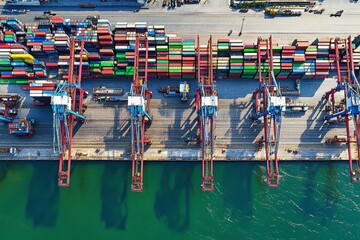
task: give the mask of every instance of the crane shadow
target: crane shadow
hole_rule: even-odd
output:
[[[161,185],[158,192],[156,193],[154,207],[155,215],[159,221],[164,221],[169,229],[179,232],[185,232],[189,228],[190,222],[190,198],[193,190],[192,177],[196,164],[192,162],[184,162],[179,165],[173,162],[168,162],[165,166],[161,178]]]
[[[321,99],[312,111],[310,115],[307,117],[306,122],[306,128],[303,132],[300,137],[299,151],[304,150],[309,150],[309,143],[321,143],[322,141],[325,137],[328,132],[329,131],[334,127],[341,128],[345,128],[344,124],[339,123],[335,123],[331,125],[325,123],[323,119],[326,115],[325,109],[326,103],[326,99]],[[310,140],[312,142],[309,142],[309,138]]]
[[[230,106],[229,110],[230,116],[230,127],[225,134],[225,138],[230,138],[230,144],[229,146],[233,145],[233,148],[240,150],[245,149],[251,151],[255,154],[255,148],[253,144],[261,133],[262,129],[262,125],[258,125],[254,124],[252,120],[248,117],[250,116],[253,110],[253,103],[250,101],[243,101],[238,103],[234,99]],[[228,154],[227,153],[226,158],[231,159],[235,157]],[[246,149],[245,145],[248,145]]]
[[[105,148],[105,150],[109,150],[113,149],[113,150],[121,148],[129,148],[130,146],[130,120],[128,116],[124,118],[120,118],[121,112],[121,106],[117,105],[118,104],[114,104],[110,107],[112,107],[114,111],[114,115],[113,126],[109,129],[104,138]]]
[[[6,179],[8,172],[9,169],[11,164],[9,161],[1,161],[0,164],[0,182],[4,181]]]
[[[59,188],[57,184],[57,178],[55,178],[53,173],[58,171],[58,162],[37,162],[32,164],[33,168],[33,174],[29,184],[29,193],[26,206],[26,217],[32,221],[33,227],[45,227],[49,228],[55,226],[58,212],[59,202]]]
[[[102,177],[101,194],[102,199],[101,212],[101,218],[105,223],[105,228],[109,229],[114,228],[120,230],[125,230],[128,214],[128,210],[127,197],[129,182],[130,177],[131,165],[127,163],[106,163]]]
[[[241,214],[247,217],[251,217],[253,215],[253,211],[252,207],[253,203],[252,188],[252,181],[253,173],[257,163],[251,162],[230,162],[225,163],[225,167],[223,173],[222,179],[226,185],[224,184],[223,192],[224,204],[227,207],[231,206],[234,207],[232,211],[234,214],[235,210],[239,210]]]
[[[340,195],[338,191],[338,187],[339,181],[335,163],[326,163],[326,167],[323,163],[314,163],[316,164],[306,165],[307,171],[306,181],[304,187],[303,198],[300,205],[303,213],[306,217],[314,217],[320,221],[322,225],[329,223],[334,217],[336,212],[336,206],[340,199]],[[321,183],[319,183],[319,177],[325,177],[322,179],[320,179]],[[324,174],[320,174],[324,172]]]

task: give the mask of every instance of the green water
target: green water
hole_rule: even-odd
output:
[[[56,186],[57,162],[1,162],[0,167],[0,235],[2,240],[35,239],[160,239],[323,239],[358,239],[360,235],[360,185],[349,183],[347,163],[281,163],[281,181],[278,189],[269,189],[266,185],[264,163],[215,163],[215,179],[216,185],[214,193],[205,193],[201,191],[200,163],[146,163],[145,167],[144,192],[139,194],[130,192],[130,163],[118,162],[108,162],[74,163],[70,187],[61,189]]]

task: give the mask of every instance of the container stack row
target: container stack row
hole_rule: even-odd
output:
[[[165,35],[164,30],[165,29],[160,26],[154,26],[155,32],[156,52],[156,56],[157,74],[158,78],[169,78],[169,48],[166,36]]]
[[[242,41],[243,40],[230,40],[230,65],[229,78],[241,78],[243,72],[243,68],[244,58],[243,59],[244,51],[244,45]]]
[[[28,81],[23,79],[29,78],[44,77],[47,75],[44,63],[40,62],[34,58],[31,54],[29,54],[24,46],[19,44],[0,43],[0,73],[1,79],[12,79],[12,81],[6,81],[2,83],[25,83]]]
[[[83,59],[83,72],[85,77],[132,77],[134,73],[135,39],[137,33],[147,34],[149,42],[148,57],[149,78],[196,78],[196,41],[192,38],[183,38],[167,35],[164,26],[149,26],[145,23],[117,23],[114,29],[108,20],[104,19],[92,20],[74,20],[55,17],[49,20],[42,20],[35,24],[31,23],[24,24],[12,17],[0,17],[0,43],[9,43],[13,44],[20,43],[19,48],[13,46],[14,51],[22,51],[12,53],[8,47],[2,47],[0,69],[1,78],[33,78],[47,76],[46,68],[58,68],[60,75],[66,76],[69,60],[69,50],[70,36],[74,36],[78,40],[82,40],[86,42],[85,46],[86,50]],[[334,39],[326,38],[320,38],[310,44],[308,40],[297,39],[292,45],[273,45],[273,67],[275,77],[279,79],[296,78],[323,78],[329,75],[330,71],[336,68],[335,58]],[[257,48],[256,44],[247,44],[240,40],[218,39],[213,46],[214,75],[219,78],[258,78]],[[355,37],[353,43],[355,70],[359,70],[360,56],[360,37]],[[340,46],[341,54],[341,71],[346,72],[346,60],[344,56],[345,46]],[[263,75],[267,74],[267,60],[262,58]],[[35,59],[40,59],[46,62],[46,67]],[[262,57],[266,50],[261,45]],[[78,67],[80,55],[76,61]],[[24,54],[20,56],[15,54]]]
[[[216,63],[217,69],[217,77],[220,78],[224,78],[228,77],[230,66],[229,62],[230,60],[230,46],[229,39],[219,39],[217,42],[217,65]]]
[[[194,79],[196,74],[196,58],[195,43],[195,39],[193,38],[186,38],[182,39],[182,78],[190,78]]]
[[[43,100],[44,98],[48,98],[52,96],[54,93],[56,85],[56,83],[52,81],[44,80],[31,80],[33,81],[29,81],[30,93],[30,97],[32,97],[39,100]]]
[[[182,39],[177,37],[172,37],[174,38],[169,38],[169,77],[172,78],[181,78],[182,76]]]

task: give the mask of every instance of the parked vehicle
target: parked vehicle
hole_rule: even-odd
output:
[[[342,14],[344,10],[339,10],[341,11],[338,11],[334,14],[330,14],[330,17],[341,17]]]
[[[314,10],[314,14],[321,14],[326,10],[324,8],[319,10]]]
[[[57,13],[53,11],[44,11],[43,14],[46,15],[55,16]]]
[[[96,8],[96,4],[80,4],[79,7],[82,8]]]

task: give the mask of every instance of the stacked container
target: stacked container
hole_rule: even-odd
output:
[[[30,97],[32,97],[39,100],[44,100],[44,98],[50,98],[54,93],[56,85],[56,83],[52,81],[46,80],[32,80],[34,81],[29,81],[30,93]]]
[[[115,48],[115,56],[116,66],[115,75],[118,76],[125,76],[126,69],[127,65],[126,57],[126,53],[128,50],[128,42],[126,38],[128,36],[126,35],[127,29],[127,23],[123,23],[120,22],[116,23],[116,24],[114,36]]]
[[[20,21],[17,19],[13,17],[0,17],[0,22],[6,27],[13,30],[15,32],[25,31],[24,30],[24,24]]]
[[[315,67],[316,73],[315,77],[318,78],[323,78],[329,75],[330,66],[329,61],[330,40],[331,39],[325,38],[323,39],[318,39],[317,49],[317,53]]]
[[[61,30],[57,31],[56,31],[54,35],[54,41],[55,49],[59,52],[65,52],[69,51],[70,43],[70,39],[68,35],[63,31],[59,31]]]
[[[293,68],[293,64],[295,55],[295,51],[296,47],[294,46],[282,46],[281,59],[281,68],[279,73],[277,76],[278,79],[286,79],[292,72]]]
[[[353,39],[353,44],[352,42],[354,50],[353,57],[355,70],[359,70],[360,68],[359,63],[360,65],[360,37],[358,36]]]
[[[172,78],[181,78],[182,74],[181,75],[182,65],[182,38],[173,37],[169,39],[169,77]]]
[[[290,75],[290,77],[297,78],[301,78],[305,73],[306,69],[306,65],[305,63],[306,59],[305,52],[309,44],[310,43],[306,40],[297,39],[296,41],[295,48],[296,46],[295,52],[292,75]]]
[[[148,77],[151,78],[157,78],[156,58],[157,56],[156,52],[156,48],[155,31],[154,26],[149,26],[147,27],[148,41],[149,45],[148,54]]]
[[[100,67],[102,75],[109,77],[114,76],[115,72],[114,73],[115,67],[113,60],[114,58],[114,50],[111,24],[108,20],[102,19],[98,20],[97,31],[100,48],[100,53],[102,57],[100,58],[105,59],[107,60],[105,61],[101,61],[100,63]]]
[[[3,34],[4,29],[3,25],[0,21],[0,43],[3,42],[4,42],[4,32]]]
[[[196,70],[196,64],[195,39],[193,38],[186,38],[182,39],[182,78],[195,78]]]
[[[254,77],[258,70],[257,61],[257,50],[254,44],[245,44],[244,49],[244,65],[242,78],[247,78],[245,79],[253,78],[255,78]]]
[[[219,39],[217,43],[218,54],[217,59],[217,77],[220,78],[224,78],[228,76],[230,67],[229,60],[230,62],[229,47],[229,40],[227,39]]]
[[[242,41],[243,40],[230,40],[230,65],[229,78],[241,78],[243,71],[243,65],[244,61],[243,56],[244,52],[244,45]]]

